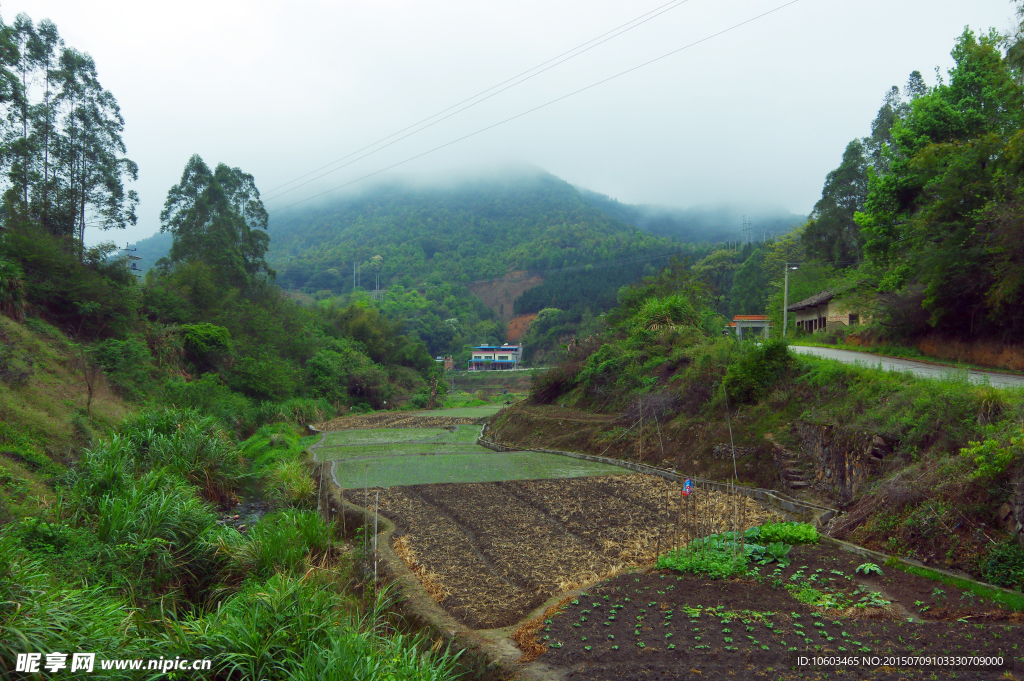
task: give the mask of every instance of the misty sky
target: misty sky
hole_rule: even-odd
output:
[[[54,20],[67,43],[94,56],[102,84],[117,97],[125,117],[128,156],[139,164],[139,225],[125,233],[92,233],[92,239],[136,240],[159,230],[159,209],[190,155],[198,152],[211,165],[221,161],[253,173],[271,211],[398,162],[783,5],[788,0],[691,0],[615,39],[402,142],[277,199],[271,190],[656,8],[668,1],[552,0],[330,1],[179,0],[171,4],[113,0],[21,0],[0,5],[7,23],[19,12]],[[964,27],[1008,29],[1014,7],[1006,0],[801,0],[775,13],[610,82],[402,166],[401,173],[430,177],[506,163],[530,163],[572,182],[628,202],[687,206],[731,201],[770,204],[806,214],[818,198],[825,174],[836,166],[848,140],[865,135],[887,89],[917,69],[933,84],[935,67],[949,69],[952,44]]]

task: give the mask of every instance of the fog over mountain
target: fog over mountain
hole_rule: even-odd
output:
[[[221,162],[253,174],[270,211],[391,167],[429,175],[490,163],[524,162],[539,165],[567,181],[631,204],[688,207],[748,202],[806,215],[820,196],[823,179],[837,165],[849,140],[866,135],[884,95],[918,69],[931,84],[952,65],[950,47],[966,25],[978,32],[1009,29],[1014,9],[1007,0],[800,1],[778,10],[785,0],[689,0],[585,51],[504,92],[416,134],[363,159],[364,151],[324,170],[332,173],[290,192],[290,182],[662,7],[664,2],[626,3],[610,0],[502,3],[443,0],[433,3],[300,0],[214,3],[184,0],[173,6],[117,0],[19,0],[2,5],[5,21],[24,11],[37,21],[52,18],[68,44],[94,57],[102,85],[116,97],[125,120],[126,156],[138,164],[139,224],[121,233],[90,232],[87,240],[135,241],[158,230],[160,209],[191,154],[198,153],[212,166]],[[458,142],[462,138],[691,44],[682,51]],[[736,222],[755,209],[743,207],[714,221]]]

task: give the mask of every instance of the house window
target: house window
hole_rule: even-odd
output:
[[[497,357],[500,360],[508,360],[508,355],[502,355]]]
[[[849,325],[855,325],[859,324],[859,315],[857,314],[850,314],[849,317]]]

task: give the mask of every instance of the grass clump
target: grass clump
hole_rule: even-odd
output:
[[[225,528],[217,538],[218,553],[228,559],[224,573],[239,581],[249,575],[265,580],[278,573],[299,576],[318,564],[325,562],[331,550],[331,537],[334,532],[334,526],[325,522],[316,512],[289,509],[267,515],[245,535],[231,528]]]
[[[251,462],[250,474],[258,483],[265,498],[277,504],[302,508],[312,508],[316,502],[317,484],[312,475],[311,461],[306,448],[315,441],[315,437],[302,437],[296,432],[297,428],[287,423],[277,423],[261,427],[240,446],[240,453]]]

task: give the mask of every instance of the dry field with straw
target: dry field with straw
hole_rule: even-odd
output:
[[[747,527],[781,519],[778,514],[743,496],[701,490],[681,502],[679,487],[659,477],[644,475],[611,476],[490,483],[419,485],[380,489],[379,512],[396,523],[395,548],[436,601],[471,628],[491,628],[513,625],[553,595],[653,562],[657,554],[692,534],[704,534],[729,529],[739,520]],[[348,500],[361,506],[379,491],[375,489],[366,497],[363,490],[345,490]]]

